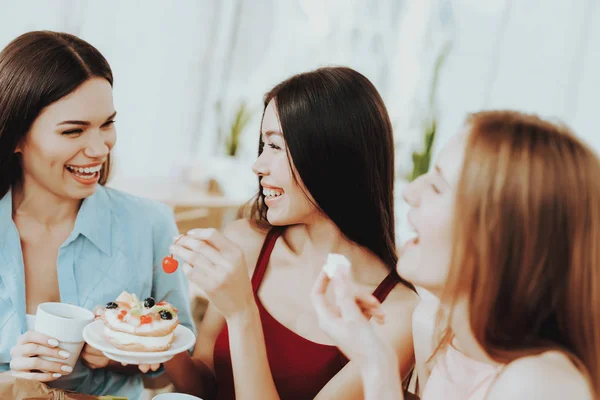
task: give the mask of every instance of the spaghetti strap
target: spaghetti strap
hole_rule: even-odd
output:
[[[254,293],[257,293],[267,268],[272,251],[277,240],[282,233],[284,229],[277,227],[273,227],[268,233],[266,237],[264,242],[255,267],[252,278],[252,284]]]
[[[269,263],[270,257],[276,242],[283,232],[285,230],[280,227],[273,227],[267,234],[259,255],[252,278],[252,284],[254,293],[257,293]],[[398,278],[394,273],[390,273],[386,277],[378,286],[372,294],[381,302],[383,302],[396,285],[400,282]]]
[[[400,281],[396,275],[393,272],[388,274],[384,280],[380,283],[373,293],[373,295],[378,299],[380,303],[384,303],[383,302],[389,294]]]
[[[252,284],[263,333],[266,354],[275,386],[281,399],[295,400],[314,399],[321,390],[348,362],[338,348],[332,345],[318,343],[301,336],[284,325],[265,308],[258,295],[258,291],[267,269],[272,252],[277,240],[285,230],[285,226],[270,229],[265,238],[252,277]],[[216,400],[235,400],[235,387],[229,331],[225,323],[217,338],[213,350],[213,362],[216,380],[218,384]],[[378,289],[379,295],[382,300],[395,284],[394,280],[387,277]]]

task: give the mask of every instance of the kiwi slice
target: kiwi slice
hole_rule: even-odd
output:
[[[142,313],[142,308],[140,307],[135,306],[135,307],[129,310],[129,312],[131,315],[139,317]]]

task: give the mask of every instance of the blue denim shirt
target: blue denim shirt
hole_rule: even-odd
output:
[[[57,271],[61,301],[81,306],[91,310],[96,306],[112,301],[124,290],[135,294],[142,299],[150,296],[170,302],[179,310],[180,323],[194,331],[190,310],[187,281],[181,269],[172,274],[163,273],[161,264],[177,231],[172,212],[166,205],[133,196],[108,188],[98,186],[96,193],[84,200],[78,214],[73,231],[60,248],[57,261]],[[27,330],[24,266],[19,234],[12,219],[12,198],[10,190],[0,201],[0,373],[10,369],[10,350],[16,343],[18,337]],[[50,384],[52,386],[95,395],[106,394],[126,396],[130,399],[138,399],[143,391],[142,375],[127,376],[105,369],[89,370],[79,360],[72,373]]]

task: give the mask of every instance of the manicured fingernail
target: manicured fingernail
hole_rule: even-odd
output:
[[[70,354],[69,352],[62,350],[60,352],[59,350],[59,355],[64,358],[69,358]]]
[[[59,378],[62,377],[62,374],[58,373],[54,373],[52,376],[55,378]]]
[[[200,239],[207,239],[209,238],[211,234],[211,230],[209,229],[193,229],[188,232],[188,234],[193,235],[197,238]]]
[[[59,345],[59,342],[57,340],[53,339],[50,339],[49,338],[48,343],[50,346],[55,347]]]
[[[61,365],[61,370],[69,373],[73,371],[72,367],[71,367],[67,365],[63,365],[62,367]]]

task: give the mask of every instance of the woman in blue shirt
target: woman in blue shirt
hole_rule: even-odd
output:
[[[63,363],[43,360],[39,355],[48,355],[63,359],[64,352],[53,344],[52,338],[27,330],[27,314],[34,314],[40,303],[51,301],[70,303],[90,309],[113,300],[124,290],[143,298],[150,297],[171,302],[180,310],[179,317],[182,324],[192,329],[186,279],[180,272],[168,275],[161,270],[161,261],[177,231],[171,211],[166,206],[105,188],[110,166],[110,153],[116,141],[115,116],[112,93],[113,74],[105,58],[90,44],[70,34],[42,31],[26,33],[14,40],[0,54],[0,373],[11,369],[15,375],[46,382],[52,386],[93,394],[110,394],[138,398],[143,388],[141,377],[135,366],[124,367],[105,358],[100,352],[86,345],[79,361],[72,370]],[[172,362],[164,367],[177,369]],[[150,366],[142,366],[145,373]]]

